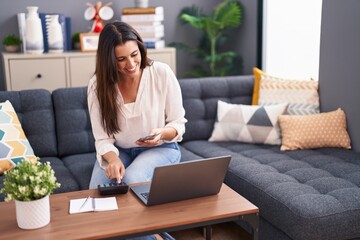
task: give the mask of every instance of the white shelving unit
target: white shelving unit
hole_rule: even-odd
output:
[[[65,52],[63,53],[26,54],[20,53],[2,53],[4,65],[6,85],[6,90],[19,90],[43,88],[52,91],[58,88],[75,87],[87,86],[89,80],[95,71],[96,53],[94,52]],[[176,75],[176,48],[163,48],[161,49],[148,49],[148,56],[152,59],[166,63],[171,67]]]

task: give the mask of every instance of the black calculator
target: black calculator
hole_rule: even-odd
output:
[[[98,185],[98,188],[100,195],[109,195],[120,194],[124,194],[128,192],[129,186],[124,182],[118,183],[114,182],[110,182],[112,183],[107,183]]]

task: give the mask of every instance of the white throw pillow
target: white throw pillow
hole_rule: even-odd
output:
[[[246,105],[238,104],[232,104],[221,101],[218,101],[217,118],[212,135],[208,141],[235,141],[251,143],[256,143],[276,145],[281,144],[281,135],[278,120],[279,116],[286,113],[287,108],[287,104],[281,104],[265,106]]]

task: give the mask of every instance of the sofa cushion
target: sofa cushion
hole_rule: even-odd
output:
[[[181,153],[181,162],[184,162],[198,159],[202,159],[202,157],[198,155],[197,155],[190,151],[180,145],[179,146]]]
[[[16,113],[11,103],[8,100],[0,104],[0,174],[11,169],[26,158],[29,161],[35,163],[37,162],[37,158],[34,154],[33,150],[27,138],[26,137]]]
[[[360,187],[360,153],[338,148],[323,148],[315,150],[300,150],[281,152],[279,146],[233,142],[209,142],[205,140],[182,142],[182,147],[202,157],[211,157],[230,154],[232,158],[226,178],[225,183],[245,197],[259,208],[261,217],[284,232],[292,239],[334,239],[350,239],[360,237],[358,226],[360,226]]]
[[[183,142],[200,139],[209,139],[213,130],[217,112],[217,101],[220,100],[236,104],[250,104],[252,95],[253,84],[253,80],[252,76],[230,76],[228,77],[212,77],[188,79],[180,79],[179,82],[181,88],[183,100],[183,104],[185,111],[185,117],[188,121],[186,124],[186,131],[183,138]]]
[[[218,101],[217,114],[217,120],[215,123],[214,129],[210,138],[209,141],[236,141],[254,143],[261,143],[279,145],[281,142],[280,128],[278,122],[278,117],[286,112],[287,104],[282,104],[267,106],[256,106],[237,104],[232,104],[221,101]]]
[[[74,154],[88,153],[95,152],[95,141],[92,132],[91,124],[87,104],[87,87],[80,87],[78,88],[69,88],[57,89],[52,93],[55,111],[56,125],[58,144],[59,156],[66,156]]]
[[[319,105],[318,82],[313,80],[297,80],[274,77],[265,73],[257,68],[253,68],[255,84],[253,92],[253,98],[252,105],[266,105],[284,103],[288,103],[288,113],[291,115],[306,115],[319,113]]]
[[[23,129],[34,151],[35,155],[40,157],[51,156],[57,156],[57,145],[54,114],[50,91],[37,89],[38,90],[9,91],[2,91],[0,94],[0,103],[9,100],[14,108],[21,123]]]
[[[62,158],[62,160],[67,168],[71,172],[74,177],[74,178],[80,187],[81,190],[89,189],[89,185],[94,165],[96,160],[96,156],[95,152],[91,153],[87,153],[71,155]]]
[[[279,117],[279,121],[283,138],[282,141],[281,150],[286,151],[284,150],[306,149],[326,147],[341,147],[346,149],[350,149],[350,138],[347,132],[346,125],[346,116],[344,111],[339,108],[338,110],[330,112],[303,116],[289,116],[284,115]]]
[[[55,178],[56,176],[58,182],[61,184],[60,188],[55,189],[53,193],[60,193],[80,190],[80,186],[79,185],[75,180],[74,176],[64,164],[62,160],[56,157],[42,157],[44,158],[40,158],[40,162],[44,163],[45,162],[50,162],[52,168],[54,169],[55,173]]]

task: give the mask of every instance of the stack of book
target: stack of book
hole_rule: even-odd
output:
[[[164,34],[164,23],[163,25],[164,17],[164,8],[161,6],[155,6],[157,7],[139,8],[126,8],[122,9],[122,13],[121,20],[129,24],[137,30],[144,42],[147,48],[161,48],[165,47]]]

